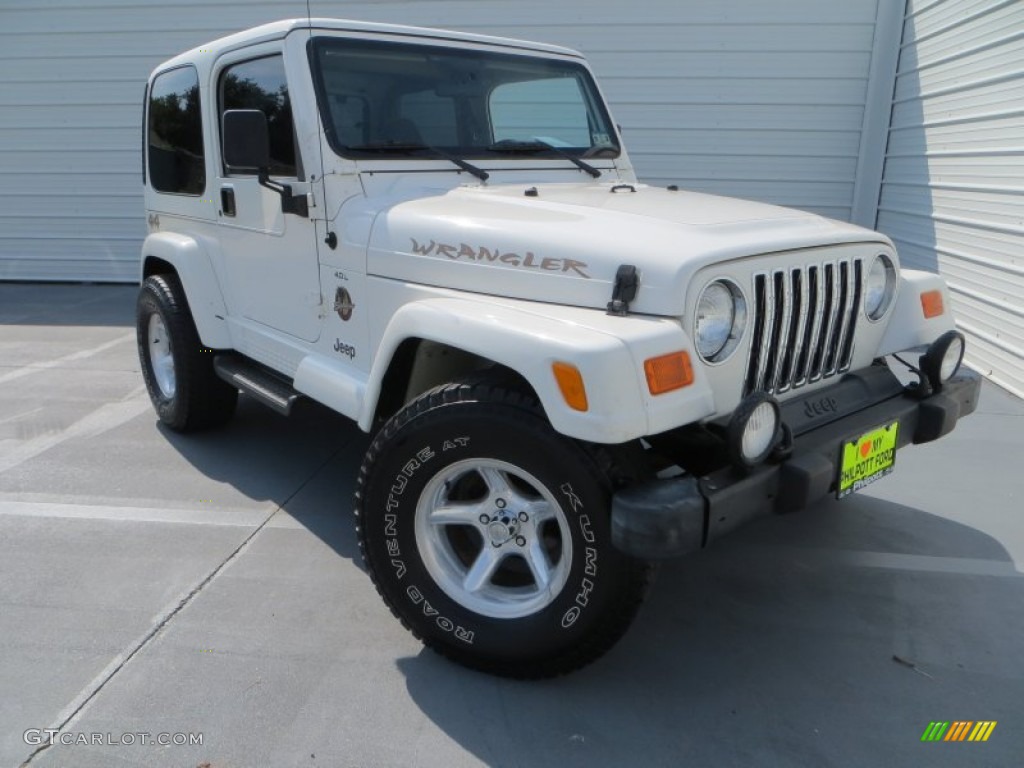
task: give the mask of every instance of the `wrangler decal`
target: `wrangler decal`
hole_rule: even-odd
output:
[[[454,245],[433,241],[422,243],[411,237],[412,253],[425,256],[442,256],[452,260],[463,260],[479,262],[497,262],[521,269],[533,269],[564,274],[570,273],[586,279],[591,277],[588,273],[589,265],[585,262],[567,258],[538,257],[531,251],[527,251],[524,256],[514,252],[506,252],[481,246],[475,247],[465,243]]]

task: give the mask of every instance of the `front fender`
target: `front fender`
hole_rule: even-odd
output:
[[[142,247],[142,270],[145,275],[147,261],[154,258],[167,262],[173,266],[183,286],[200,339],[206,347],[223,349],[233,347],[226,321],[227,312],[218,280],[214,272],[210,257],[202,243],[193,237],[173,232],[157,232],[147,236]]]
[[[447,344],[518,371],[533,387],[554,430],[569,436],[598,443],[619,443],[689,423],[712,414],[714,410],[713,396],[693,353],[693,347],[679,323],[671,319],[634,316],[612,318],[599,311],[524,302],[491,301],[481,298],[433,298],[405,304],[393,315],[385,329],[367,388],[359,426],[369,430],[385,373],[399,345],[407,339],[416,338]],[[689,351],[694,364],[695,383],[682,389],[655,397],[650,396],[642,368],[645,359],[683,349]],[[589,408],[584,412],[573,410],[565,403],[550,366],[558,360],[576,365],[584,378]]]
[[[901,273],[895,304],[878,352],[879,357],[930,344],[943,333],[954,328],[955,324],[951,309],[948,287],[943,277],[933,273],[905,268]],[[932,318],[925,318],[922,307],[921,294],[934,290],[940,291],[943,299],[944,313]]]

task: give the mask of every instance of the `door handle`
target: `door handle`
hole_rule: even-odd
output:
[[[236,217],[236,207],[234,189],[230,186],[223,186],[220,191],[221,211],[224,216]]]

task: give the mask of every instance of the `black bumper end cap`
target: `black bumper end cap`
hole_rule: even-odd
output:
[[[958,420],[974,412],[977,407],[981,390],[981,375],[973,371],[963,369],[943,385],[942,391],[922,401],[919,410],[919,420],[913,436],[913,443],[918,444],[932,441],[944,436],[953,430]]]
[[[612,498],[612,539],[614,547],[625,554],[644,559],[659,559],[675,557],[698,550],[702,547],[706,523],[706,503],[696,478],[684,477],[639,484],[617,492]]]
[[[951,432],[954,428],[960,415],[960,406],[954,399],[940,395],[935,395],[920,404],[918,415],[918,424],[913,436],[913,443],[918,444],[933,441]]]
[[[812,501],[827,495],[835,477],[835,465],[824,456],[816,452],[811,452],[794,457],[780,466],[780,486],[776,508],[776,512],[783,513],[793,512],[804,508]]]

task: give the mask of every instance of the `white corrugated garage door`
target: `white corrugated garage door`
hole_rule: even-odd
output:
[[[445,27],[553,42],[581,49],[591,58],[627,139],[640,176],[651,183],[671,183],[805,208],[840,218],[851,218],[859,157],[869,137],[863,132],[879,0],[763,2],[759,0],[653,0],[631,4],[595,3],[590,0],[443,0],[355,2],[311,0],[312,14]],[[164,58],[223,34],[270,20],[305,15],[305,0],[160,0],[4,0],[0,33],[0,279],[134,280],[143,227],[139,159],[142,86],[150,70]]]
[[[941,272],[948,277],[960,326],[968,334],[969,361],[1000,384],[1024,397],[1024,3],[1019,0],[910,0],[905,24],[877,226],[896,240],[904,264]]]

